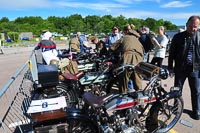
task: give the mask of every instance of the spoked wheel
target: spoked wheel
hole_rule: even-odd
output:
[[[75,107],[78,101],[77,97],[74,91],[68,87],[65,83],[60,83],[56,86],[57,92],[58,95],[59,93],[59,96],[65,96],[66,101],[67,105],[67,108],[71,108]]]
[[[98,129],[97,129],[96,125],[89,121],[87,121],[80,119],[70,118],[68,121],[68,126],[69,124],[68,128],[68,132],[71,133],[98,133]]]
[[[35,98],[40,100],[43,99],[54,98],[62,96],[66,96],[65,97],[67,105],[67,108],[71,108],[75,107],[78,102],[78,100],[75,92],[71,89],[64,83],[60,82],[62,83],[59,83],[56,87],[48,88],[44,88],[46,89],[42,88],[40,89],[41,91],[35,95],[37,95],[37,98]]]
[[[155,132],[163,133],[167,132],[171,129],[173,128],[180,118],[182,114],[183,110],[183,101],[182,97],[178,97],[180,98],[174,98],[170,99],[167,101],[160,103],[162,102],[157,102],[152,106],[150,110],[150,114],[147,118],[146,123],[146,127],[148,131]]]

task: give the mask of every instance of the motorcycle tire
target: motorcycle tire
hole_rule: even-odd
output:
[[[50,93],[44,93],[40,92],[37,97],[39,98],[36,98],[41,100],[42,99],[53,98],[63,96],[65,96],[66,101],[67,105],[67,108],[73,108],[77,105],[78,101],[76,94],[73,90],[69,88],[66,84],[61,82],[62,83],[60,83],[57,85],[55,90]]]
[[[66,101],[67,105],[67,108],[73,108],[77,105],[78,101],[78,98],[75,92],[73,92],[75,91],[71,89],[64,83],[59,83],[56,87],[59,91],[60,89],[61,94],[60,92],[61,96],[65,96]]]
[[[183,108],[184,104],[182,97],[177,97],[179,98],[173,98],[166,101],[161,102],[159,101],[155,102],[150,109],[149,114],[146,120],[146,128],[148,132],[152,132],[165,133],[172,129],[179,120],[182,114],[184,107]]]

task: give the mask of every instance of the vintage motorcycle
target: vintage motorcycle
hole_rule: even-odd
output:
[[[158,72],[160,73],[154,72],[150,74],[152,76],[146,87],[141,91],[137,91],[133,93],[121,94],[114,94],[112,93],[101,96],[94,95],[93,93],[89,92],[84,93],[83,97],[84,107],[81,109],[67,109],[67,121],[69,125],[68,130],[69,132],[94,133],[102,132],[107,133],[113,133],[120,132],[129,133],[136,132],[134,133],[151,132],[166,132],[173,128],[180,118],[183,111],[183,100],[181,96],[181,92],[178,87],[173,87],[168,91],[163,88],[161,84],[161,80],[167,78],[168,74],[166,70],[162,70]],[[137,68],[131,65],[124,65],[116,69],[118,70],[113,74],[117,75],[125,69],[133,70]],[[145,76],[149,78],[149,73],[145,71],[150,68],[145,68],[145,70],[138,70]]]
[[[83,91],[91,91],[91,89],[90,82],[86,83],[80,79],[84,79],[84,75],[89,74],[91,74],[91,72],[100,72],[99,68],[103,68],[98,66],[101,64],[103,59],[98,58],[96,53],[92,53],[88,52],[86,53],[82,53],[73,55],[73,60],[77,62],[79,72],[75,74],[71,74],[67,73],[61,74],[58,72],[58,76],[54,75],[55,76],[50,78],[52,79],[53,78],[58,79],[59,75],[59,79],[57,83],[56,81],[56,84],[45,86],[38,86],[38,84],[33,84],[34,89],[33,96],[32,100],[41,99],[52,98],[61,96],[65,96],[67,103],[67,107],[73,107],[80,101],[79,98],[83,93]],[[63,52],[63,54],[59,55],[59,58],[68,58],[70,54]],[[57,65],[57,61],[53,62],[51,62],[52,64],[50,65]],[[47,74],[50,73],[49,76],[53,76],[52,75],[50,71],[45,73]],[[56,71],[60,71],[58,69],[53,72],[54,73],[56,73]],[[41,65],[42,67],[44,66],[49,67],[46,65]],[[99,83],[102,81],[100,80],[97,82]]]
[[[67,58],[67,59],[70,58],[74,61],[78,62],[77,63],[78,69],[80,71],[88,72],[86,71],[92,71],[96,69],[96,63],[94,61],[95,58],[99,56],[98,55],[97,51],[93,50],[93,53],[92,51],[91,53],[89,48],[85,53],[76,53],[76,52],[69,54],[70,53],[66,50],[60,50],[60,52],[59,52],[60,54],[58,54],[59,59],[61,60]]]
[[[112,71],[114,67],[113,66],[114,57],[107,58],[103,57],[98,57],[100,58],[96,58],[92,61],[96,63],[96,69],[92,71],[86,71],[88,72],[82,71],[78,72],[77,74],[73,74],[65,73],[61,75],[62,77],[60,81],[61,82],[60,85],[62,84],[65,88],[66,91],[67,89],[70,93],[71,101],[67,101],[71,106],[69,107],[75,107],[75,106],[79,108],[83,105],[82,96],[84,92],[91,92],[97,95],[101,96],[106,94],[106,89],[104,88],[108,88],[108,86],[112,87],[115,79],[113,76]]]

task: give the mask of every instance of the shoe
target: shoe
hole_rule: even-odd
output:
[[[197,112],[193,114],[193,118],[196,120],[200,120],[200,112]]]
[[[137,90],[132,89],[128,89],[127,93],[133,93]]]

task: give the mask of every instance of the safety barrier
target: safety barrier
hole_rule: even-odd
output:
[[[24,63],[21,67],[16,73],[7,83],[4,87],[0,89],[0,133],[27,133],[31,131],[32,127],[29,114],[26,113],[31,101],[31,93],[33,90],[33,77],[30,70],[30,60],[28,63]],[[32,53],[30,57],[30,59],[34,57],[34,53]]]

